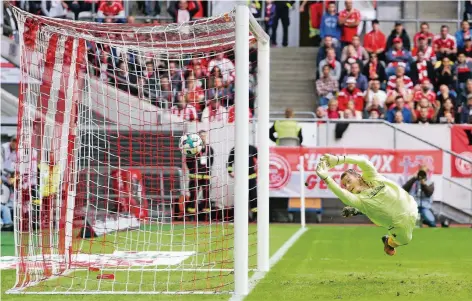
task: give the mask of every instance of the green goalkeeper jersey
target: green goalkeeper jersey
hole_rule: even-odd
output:
[[[344,203],[349,206],[356,208],[364,214],[373,222],[377,225],[382,227],[389,228],[400,226],[411,221],[411,219],[417,215],[417,205],[413,198],[401,187],[396,183],[379,174],[371,162],[361,157],[346,157],[346,162],[349,163],[357,164],[363,172],[362,177],[370,188],[365,190],[358,194],[354,194],[342,188],[331,178],[327,179],[328,188]]]

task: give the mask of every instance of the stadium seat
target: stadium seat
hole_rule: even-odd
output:
[[[69,11],[66,16],[66,19],[75,20],[75,14],[71,11]]]
[[[279,146],[299,146],[300,144],[299,138],[295,137],[285,137],[283,138],[279,138]]]
[[[92,20],[93,18],[92,12],[88,11],[82,11],[84,12],[80,12],[78,16],[78,20]]]

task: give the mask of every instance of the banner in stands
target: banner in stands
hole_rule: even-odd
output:
[[[451,128],[451,150],[456,153],[471,160],[472,160],[472,125],[453,125]],[[472,177],[472,164],[468,163],[461,159],[451,156],[451,177],[457,177],[468,178]]]
[[[359,155],[364,156],[370,160],[380,173],[390,179],[395,181],[401,185],[417,172],[420,165],[427,165],[429,175],[435,183],[435,192],[433,196],[434,199],[442,199],[442,194],[441,175],[443,171],[442,151],[430,150],[395,150],[375,149],[333,148],[287,147],[271,147],[270,164],[270,197],[300,197],[300,156],[304,156],[305,184],[305,196],[315,198],[333,198],[334,196],[328,189],[326,184],[318,178],[315,172],[317,162],[324,153],[328,153],[341,155],[345,154],[350,155]],[[336,167],[331,170],[331,175],[335,181],[339,183],[342,172],[350,168],[359,169],[351,164],[344,164]]]

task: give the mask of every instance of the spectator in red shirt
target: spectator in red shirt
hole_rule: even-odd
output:
[[[433,120],[437,119],[436,118],[436,116],[439,110],[439,107],[436,107],[432,106],[430,102],[426,98],[422,98],[416,103],[415,108],[414,114],[413,116],[414,120],[419,117],[420,111],[421,109],[426,108],[427,110],[427,117]]]
[[[418,52],[421,51],[423,52],[423,56],[425,60],[430,61],[433,65],[436,61],[436,55],[434,51],[432,46],[428,45],[427,39],[425,35],[420,34],[418,37],[418,44],[412,51],[412,55],[415,60],[417,59]]]
[[[364,37],[364,47],[366,51],[370,54],[374,53],[378,55],[380,60],[385,60],[384,53],[386,45],[386,37],[384,33],[380,30],[379,21],[377,20],[372,21],[373,29],[371,32],[367,33]]]
[[[433,123],[433,119],[431,115],[430,116],[430,112],[429,108],[425,107],[421,107],[415,111],[415,123],[424,124]]]
[[[194,121],[198,120],[198,116],[195,107],[190,104],[187,103],[186,98],[183,93],[178,93],[177,95],[177,99],[178,103],[177,104],[172,106],[171,110],[171,114],[180,118],[184,121]]]
[[[362,91],[356,87],[356,80],[354,77],[350,77],[346,80],[347,88],[342,89],[338,95],[338,106],[340,111],[345,111],[347,108],[348,102],[352,100],[354,103],[356,111],[363,111],[364,107],[364,95]]]
[[[229,107],[228,112],[228,123],[233,123],[235,120],[235,106],[233,105]],[[249,118],[251,120],[253,116],[250,108],[248,108]]]
[[[345,9],[339,13],[339,21],[338,19],[339,24],[342,28],[342,32],[341,41],[346,45],[352,42],[352,38],[357,34],[358,27],[361,21],[361,16],[360,12],[356,9],[354,9],[352,4],[352,0],[345,0]]]
[[[409,51],[411,48],[410,38],[409,38],[408,34],[404,28],[403,29],[403,24],[400,22],[396,22],[394,28],[389,36],[387,40],[387,44],[386,49],[391,49],[394,45],[396,43],[395,40],[399,38],[401,41],[404,48]]]
[[[414,102],[418,103],[421,99],[426,99],[431,105],[435,107],[439,107],[440,103],[438,102],[436,98],[436,94],[432,91],[431,87],[432,88],[430,80],[428,78],[424,78],[421,83],[420,89],[414,92],[413,98]]]
[[[415,48],[419,46],[419,40],[422,35],[424,37],[426,41],[426,45],[431,46],[434,39],[434,34],[430,32],[429,24],[427,22],[423,22],[422,24],[421,22],[420,31],[414,35],[414,46]]]
[[[457,51],[457,47],[455,37],[449,34],[449,27],[446,25],[441,26],[441,27],[441,32],[439,36],[437,36],[433,42],[433,48],[436,54],[438,60],[442,60],[443,56],[448,56],[454,62]]]
[[[340,119],[340,117],[338,105],[338,101],[335,99],[331,99],[328,104],[327,115],[328,118],[331,119]]]
[[[435,84],[435,72],[433,64],[430,61],[426,60],[423,52],[419,51],[417,54],[417,60],[410,63],[410,73],[411,79],[415,85],[420,84],[424,79],[428,79],[431,83]]]
[[[390,76],[388,80],[387,89],[388,90],[394,90],[397,88],[396,85],[397,79],[400,79],[403,83],[405,88],[409,90],[413,89],[413,83],[411,79],[406,75],[405,74],[405,68],[402,66],[398,66],[396,69],[395,75]]]
[[[97,17],[100,18],[96,20],[99,22],[103,22],[105,18],[113,18],[114,23],[125,23],[125,12],[123,7],[121,3],[116,1],[105,1],[100,4],[100,5],[97,12]]]

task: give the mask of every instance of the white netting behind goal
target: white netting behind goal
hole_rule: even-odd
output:
[[[19,114],[19,151],[16,214],[16,236],[18,260],[16,286],[9,292],[50,293],[215,293],[232,291],[234,265],[233,184],[229,154],[234,145],[235,12],[187,23],[162,26],[87,23],[38,17],[15,9],[21,35],[21,66],[22,78]],[[198,133],[206,138],[207,146],[201,155],[193,158],[183,158],[178,146],[179,138],[186,133]],[[249,89],[250,100],[249,115],[253,115],[257,72],[256,42],[257,28],[247,34],[251,41]],[[249,268],[255,268],[256,241],[255,226],[249,226]],[[257,202],[254,194],[249,193],[251,209]],[[256,212],[249,212],[249,218],[255,218]]]

